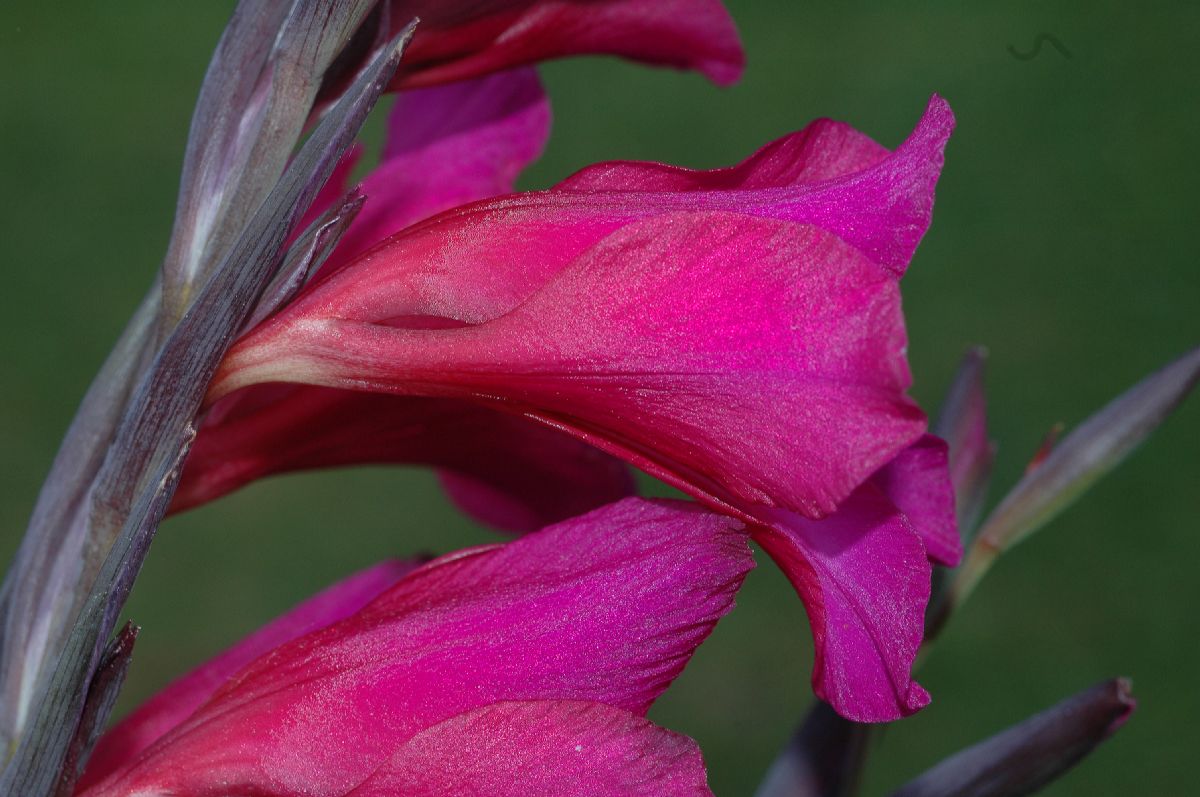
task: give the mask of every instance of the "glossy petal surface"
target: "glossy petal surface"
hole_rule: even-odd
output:
[[[527,421],[454,402],[388,398],[303,387],[262,386],[227,399],[209,415],[192,450],[173,507],[174,512],[205,503],[264,476],[295,470],[368,463],[421,464],[444,468],[443,480],[452,498],[478,519],[506,530],[528,531],[593,509],[632,493],[632,482],[623,465],[590,447]],[[447,86],[402,92],[392,110],[383,160],[360,187],[369,199],[321,271],[322,277],[332,273],[379,240],[419,220],[457,204],[509,191],[520,170],[540,154],[549,131],[550,108],[533,69],[524,68]],[[340,165],[310,214],[314,217],[341,197],[357,156],[356,152]]]
[[[321,592],[242,640],[232,647],[173,682],[116,725],[102,737],[91,757],[79,788],[84,789],[134,759],[151,744],[185,719],[204,703],[233,675],[254,660],[278,646],[351,616],[417,566],[414,562],[392,561],[365,570]]]
[[[455,206],[510,192],[521,171],[540,156],[549,134],[551,116],[549,104],[534,69],[522,68],[478,79],[431,88],[400,92],[389,115],[387,139],[380,163],[360,185],[369,201],[338,247],[335,264],[345,264],[376,243],[414,223]]]
[[[830,517],[819,522],[779,511],[761,516],[768,526],[755,536],[788,576],[805,602],[816,642],[816,663],[813,676],[814,690],[844,716],[862,722],[886,721],[913,713],[927,703],[930,696],[910,678],[911,664],[923,639],[924,607],[930,597],[931,560],[952,567],[961,559],[962,549],[957,530],[954,497],[945,442],[926,434],[871,477]]]
[[[399,395],[457,399],[538,420],[627,461],[725,512],[779,531],[756,531],[802,593],[819,639],[818,692],[849,717],[887,721],[919,708],[928,697],[907,675],[920,640],[929,576],[928,554],[943,562],[959,557],[944,449],[921,438],[925,417],[905,394],[910,383],[898,281],[930,219],[934,188],[954,116],[937,96],[908,140],[892,154],[842,124],[824,121],[769,145],[734,168],[699,173],[655,164],[613,163],[590,167],[550,191],[510,196],[457,208],[407,228],[308,291],[237,344],[216,383],[213,397],[259,382],[288,381]],[[831,516],[827,525],[798,522]]]
[[[389,762],[351,793],[349,797],[460,797],[464,795],[555,795],[559,797],[622,797],[645,794],[686,797],[710,796],[701,754],[694,741],[662,729],[634,714],[597,703],[547,702],[500,703],[453,717],[414,736],[399,749]]]
[[[689,504],[630,499],[508,543],[446,557],[413,572],[352,617],[274,649],[235,675],[201,708],[88,795],[245,793],[279,795],[342,795],[365,780],[416,734],[461,714],[499,702],[550,700],[594,701],[640,715],[680,671],[695,648],[729,607],[751,562],[745,534],[729,520]]]
[[[962,545],[957,528],[955,487],[952,481],[947,444],[940,438],[927,434],[905,450],[872,477],[872,483],[883,492],[904,515],[920,536],[931,559],[940,564],[950,567],[956,566],[962,558]]]
[[[774,512],[772,526],[755,537],[784,571],[804,601],[817,647],[812,681],[815,693],[847,718],[862,722],[889,721],[915,712],[929,703],[929,694],[911,678],[912,663],[923,639],[924,610],[930,594],[931,566],[919,535],[886,496],[869,484],[860,489],[831,517],[818,522],[790,513]]]
[[[953,117],[936,97],[916,133],[895,153],[854,174],[803,182],[879,156],[861,138],[829,125],[766,150],[731,172],[691,182],[740,182],[742,188],[653,191],[562,190],[517,196],[461,208],[407,229],[311,290],[236,346],[219,381],[218,393],[258,381],[292,381],[419,395],[460,396],[541,418],[632,459],[655,474],[731,500],[778,505],[814,517],[829,513],[863,480],[919,436],[925,419],[904,395],[909,381],[894,270],[929,219],[933,184]],[[855,247],[813,223],[842,207],[834,229],[857,229]],[[812,155],[821,140],[832,140],[831,154]],[[882,210],[872,201],[884,193],[892,199]],[[431,315],[447,328],[429,330]],[[637,413],[621,406],[637,397]],[[738,443],[744,430],[756,439]]]

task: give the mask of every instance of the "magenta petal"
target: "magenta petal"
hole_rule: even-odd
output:
[[[454,497],[484,521],[511,530],[529,531],[631,494],[631,481],[621,465],[587,447],[529,423],[450,403],[442,405],[264,386],[231,398],[206,420],[194,447],[173,507],[177,511],[208,501],[262,476],[287,471],[347,464],[386,462],[437,465],[453,469],[448,478]],[[509,191],[520,170],[540,154],[549,130],[549,107],[534,69],[520,69],[468,82],[401,93],[392,112],[383,163],[362,184],[369,200],[320,272],[323,278],[390,233],[454,205]],[[344,159],[316,206],[337,199],[358,151]]]
[[[226,364],[226,380],[299,380],[401,393],[460,396],[531,416],[576,435],[700,497],[717,502],[776,505],[816,517],[826,513],[924,431],[924,416],[904,394],[909,382],[898,286],[893,276],[836,238],[811,227],[721,213],[681,213],[651,217],[625,226],[565,267],[521,306],[490,322],[453,329],[412,329],[307,317],[307,308],[331,310],[318,290],[238,345]],[[364,286],[354,279],[334,289],[346,274],[371,275],[354,267],[332,279],[330,300],[346,305]]]
[[[321,592],[242,640],[232,647],[173,682],[108,731],[97,744],[78,787],[82,791],[133,760],[156,740],[189,716],[237,671],[271,649],[352,615],[417,566],[414,562],[389,561],[362,571]]]
[[[598,444],[664,478],[720,501],[774,502],[813,517],[828,512],[874,469],[883,465],[922,430],[923,418],[908,400],[903,327],[895,291],[850,248],[809,231],[808,242],[747,266],[748,280],[738,266],[782,226],[746,221],[744,239],[761,239],[752,246],[736,239],[740,214],[794,221],[821,219],[837,229],[873,230],[878,250],[903,249],[915,223],[923,230],[951,116],[937,97],[909,141],[893,155],[846,125],[824,120],[768,146],[733,168],[699,173],[651,164],[603,164],[583,171],[555,190],[467,206],[409,228],[338,273],[309,288],[291,307],[244,339],[238,348],[245,359],[271,361],[266,373],[238,375],[246,381],[273,379],[396,390],[429,395],[476,393],[480,387],[436,383],[487,377],[453,372],[453,367],[477,367],[511,379],[486,391],[510,411],[527,413]],[[404,174],[421,175],[429,153],[458,154],[467,165],[430,181],[411,176],[391,202],[368,202],[340,250],[347,252],[436,205],[437,190],[493,190],[540,148],[544,134],[545,103],[532,72],[517,71],[469,84],[403,96],[387,153]],[[713,399],[706,409],[726,415],[714,433],[741,436],[731,425],[768,428],[767,467],[781,473],[742,477],[739,461],[726,466],[739,485],[672,451],[662,451],[630,429],[597,428],[595,419],[524,401],[528,364],[510,360],[538,355],[523,337],[549,348],[538,368],[574,380],[580,367],[563,357],[583,358],[597,380],[611,367],[610,390],[684,390],[674,401],[685,422],[710,423],[688,404]],[[663,227],[699,262],[672,255],[675,269],[696,273],[645,306],[669,319],[657,339],[646,334],[659,322],[647,313],[637,327],[595,303],[617,290],[616,300],[638,302],[658,269],[653,239]],[[726,361],[686,347],[710,346],[705,322],[669,329],[671,317],[697,303],[737,338]],[[376,372],[392,370],[392,380],[406,378],[406,349],[421,344],[424,337],[442,373],[420,383],[380,387]],[[344,362],[335,368],[290,367],[309,342],[331,361],[334,331],[357,358],[375,352],[373,363]],[[725,392],[747,397],[774,380],[810,388],[775,404],[764,395],[727,415]],[[546,319],[521,310],[522,330],[509,318],[494,327],[437,333],[430,329],[496,321],[526,302],[540,307],[553,302]],[[737,326],[757,315],[779,323],[760,344]],[[795,479],[813,482],[805,495],[790,485],[770,496],[782,472],[792,468],[794,450],[800,463]],[[921,218],[893,217],[871,204],[882,190],[894,207],[923,209]],[[492,485],[475,490],[452,476],[454,492],[475,507]],[[658,365],[643,366],[646,356],[618,340],[623,333],[649,351],[661,346]],[[597,334],[600,350],[581,351],[574,340],[553,340],[564,332],[580,340]],[[697,368],[709,370],[704,391],[684,384]],[[724,300],[715,287],[744,282],[748,301],[734,291]],[[380,344],[390,336],[403,344],[390,364]],[[686,429],[676,449],[711,442]],[[594,280],[569,275],[598,264],[609,270]],[[494,363],[478,357],[488,345],[506,346]],[[440,127],[406,126],[409,117],[438,119]],[[578,325],[573,307],[580,302],[593,327]],[[492,517],[512,516],[497,496]],[[729,260],[713,267],[709,243]],[[587,400],[606,418],[614,408],[599,406],[595,394]],[[384,196],[393,188],[381,177],[372,179]],[[732,460],[759,456],[742,445]],[[277,334],[294,326],[304,342]],[[637,273],[629,286],[620,285],[626,271]],[[584,494],[572,506],[595,506]],[[362,321],[353,331],[336,322]],[[479,364],[455,363],[464,354]],[[829,217],[836,204],[846,217]],[[821,290],[834,298],[824,307]],[[656,434],[674,433],[667,423]]]
[[[794,211],[807,221],[827,229],[860,249],[874,260],[902,275],[930,224],[936,185],[944,162],[944,148],[955,126],[955,118],[947,102],[935,94],[930,100],[920,122],[906,141],[890,156],[869,169],[831,181],[816,188]]]
[[[602,704],[564,701],[499,703],[456,716],[424,730],[403,744],[386,764],[347,797],[462,797],[468,795],[528,797],[533,794],[560,797],[627,797],[634,795],[697,797],[710,795],[700,750],[692,740],[659,728],[640,716]]]
[[[190,453],[171,509],[178,512],[211,500],[271,474],[345,465],[378,463],[425,465],[444,469],[443,479],[453,499],[476,518],[507,531],[527,531],[580,514],[633,493],[634,484],[624,464],[569,436],[528,420],[459,401],[366,394],[305,386],[263,385],[232,396],[213,409]]]
[[[744,58],[734,24],[719,0],[591,0],[587,2],[559,2],[555,0],[475,0],[468,4],[447,3],[443,0],[391,0],[390,12],[395,32],[416,16],[421,19],[393,84],[404,87],[457,81],[510,67],[563,56],[589,54],[612,54],[652,64],[699,70],[718,84],[733,83],[741,74]]]
[[[803,130],[767,145],[741,164],[727,169],[696,171],[657,164],[622,162],[593,165],[562,182],[555,191],[698,192],[693,201],[695,207],[722,208],[740,212],[813,224],[837,235],[898,274],[903,274],[931,220],[934,190],[943,165],[943,150],[954,126],[954,116],[945,100],[935,94],[910,137],[893,154],[849,126],[826,119],[816,121]]]
[[[651,162],[621,161],[604,162],[586,167],[556,185],[554,190],[588,191],[677,192],[765,189],[819,182],[860,172],[877,165],[891,154],[886,148],[847,124],[828,119],[817,119],[801,130],[767,144],[741,163],[731,167],[708,170],[697,170]]]
[[[540,156],[549,133],[550,107],[534,68],[523,68],[471,81],[433,88],[401,92],[389,116],[388,135],[381,163],[360,186],[369,200],[344,237],[323,273],[327,275],[388,236],[416,222],[461,204],[510,192],[520,172]]]
[[[897,281],[929,221],[934,187],[954,117],[936,96],[909,140],[890,155],[847,127],[825,121],[769,146],[737,167],[703,174],[650,164],[608,164],[589,169],[550,191],[509,196],[456,208],[407,228],[299,296],[290,306],[237,342],[217,376],[210,400],[261,382],[291,382],[410,396],[459,399],[537,420],[605,450],[737,517],[826,517],[924,433],[924,416],[906,394],[910,381]],[[774,533],[773,553],[784,562],[807,601],[822,647],[817,687],[850,716],[890,718],[915,710],[927,697],[909,678],[928,592],[929,566],[919,532],[928,536],[935,556],[949,560],[955,555],[928,487],[935,469],[897,467],[895,498],[913,512],[912,522],[875,487],[878,506],[849,510],[828,526]],[[901,556],[892,579],[875,572],[873,604],[855,604],[854,559],[882,570],[890,552]],[[890,653],[882,624],[898,619],[904,644]],[[820,533],[846,548],[840,560],[821,546]],[[855,683],[865,690],[861,706],[852,700]]]
[[[832,516],[818,522],[780,511],[769,514],[773,524],[754,537],[786,573],[806,605],[817,651],[812,681],[815,693],[846,718],[862,722],[886,722],[917,712],[929,702],[929,694],[911,679],[911,669],[923,637],[924,612],[930,593],[931,566],[921,539],[887,497],[870,485],[861,488]]]
[[[940,564],[951,567],[957,566],[962,556],[962,545],[956,522],[955,489],[951,479],[947,443],[934,435],[926,434],[873,476],[872,481],[904,514],[921,538],[931,559]]]
[[[683,212],[725,213],[809,224],[838,236],[899,276],[929,223],[935,184],[942,162],[942,151],[954,119],[943,99],[934,97],[916,130],[896,152],[884,157],[880,148],[844,126],[824,120],[768,146],[738,166],[707,172],[691,172],[653,164],[621,163],[595,165],[550,191],[526,193],[463,206],[409,228],[358,260],[348,272],[309,292],[293,309],[380,323],[404,316],[437,316],[473,324],[496,318],[529,298],[539,287],[605,237],[638,220]]]
[[[624,463],[587,444],[569,437],[551,428],[481,410],[477,416],[489,423],[483,435],[475,441],[481,445],[475,456],[455,470],[443,469],[437,474],[443,490],[460,509],[480,522],[504,531],[526,532],[579,515],[636,493],[636,485],[632,474]],[[512,433],[493,445],[487,435],[501,431]],[[465,438],[472,430],[468,427],[454,430]]]
[[[752,563],[744,532],[731,528],[733,522],[689,504],[629,499],[503,545],[448,557],[416,570],[351,618],[279,647],[242,670],[190,717],[90,795],[248,793],[333,797],[363,782],[405,742],[432,725],[499,701],[573,700],[605,703],[640,715],[681,670],[695,648],[729,607]]]

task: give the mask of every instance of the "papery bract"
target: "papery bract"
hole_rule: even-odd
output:
[[[1069,770],[1124,725],[1136,708],[1129,680],[1119,678],[1097,684],[985,740],[954,754],[892,793],[890,797],[1020,797],[1037,792]]]
[[[759,528],[757,533],[805,599],[818,645],[816,692],[854,720],[888,720],[915,710],[929,699],[908,674],[920,643],[930,572],[926,554],[952,564],[959,554],[943,445],[922,437],[925,417],[905,394],[910,381],[897,283],[930,220],[933,192],[953,118],[945,102],[935,97],[913,135],[893,154],[844,125],[824,120],[766,147],[737,167],[699,173],[655,164],[617,163],[592,166],[550,190],[473,203],[415,224],[317,281],[280,314],[257,327],[235,347],[214,384],[213,398],[256,383],[278,381],[470,402],[529,418],[576,436]]]
[[[728,519],[688,504],[630,499],[510,542],[444,557],[403,577],[356,614],[268,651],[223,683],[196,711],[145,747],[142,736],[126,747],[127,726],[117,726],[107,744],[104,778],[89,776],[88,797],[158,793],[186,796],[222,793],[313,797],[339,795],[491,793],[500,794],[560,793],[565,795],[643,793],[691,795],[708,794],[695,743],[652,726],[641,717],[724,613],[752,563],[744,534]]]

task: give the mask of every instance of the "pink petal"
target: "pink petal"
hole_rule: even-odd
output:
[[[423,731],[404,743],[387,764],[350,793],[350,797],[461,797],[465,795],[513,796],[550,795],[557,797],[626,797],[633,795],[696,797],[710,794],[700,750],[692,740],[664,730],[637,715],[599,703],[545,702],[499,703],[456,716]]]
[[[383,399],[306,389],[255,388],[229,400],[204,423],[173,506],[175,512],[209,501],[261,476],[287,471],[347,464],[389,462],[438,465],[452,469],[445,477],[453,496],[478,518],[508,530],[531,530],[629,495],[633,486],[623,466],[584,445],[526,422],[451,403],[435,404],[404,399]],[[402,92],[392,112],[383,162],[361,185],[369,200],[320,272],[327,275],[376,242],[412,223],[457,204],[510,191],[519,171],[540,154],[549,130],[550,108],[533,69],[521,69],[448,86]],[[340,197],[358,154],[355,150],[343,161],[311,212],[315,214]]]
[[[887,149],[847,124],[828,119],[817,119],[801,130],[767,144],[741,163],[731,167],[708,170],[697,170],[651,162],[621,161],[604,162],[586,167],[555,186],[555,190],[590,191],[677,192],[727,190],[764,189],[818,182],[861,172],[878,164],[890,155]]]
[[[292,471],[367,463],[417,464],[439,467],[451,497],[477,519],[509,531],[527,531],[577,515],[629,495],[635,487],[626,466],[592,447],[532,421],[454,400],[387,396],[301,386],[263,385],[230,397],[215,408],[190,452],[171,511],[179,511],[210,501],[264,476]]]
[[[933,435],[927,434],[904,451],[872,477],[872,483],[881,490],[905,516],[920,536],[931,558],[936,562],[949,567],[957,566],[962,556],[962,545],[957,526],[955,503],[955,489],[951,479],[946,442]]]
[[[768,146],[734,168],[699,173],[652,164],[606,163],[583,171],[552,192],[505,199],[457,211],[402,235],[385,249],[369,254],[344,274],[310,290],[290,315],[312,314],[357,317],[367,322],[426,327],[431,318],[477,323],[509,312],[601,238],[633,220],[670,213],[675,206],[717,207],[803,219],[805,206],[817,217],[823,191],[846,192],[845,179],[870,194],[883,175],[935,174],[950,116],[937,98],[909,142],[894,156],[849,126],[824,120]],[[438,186],[453,195],[506,188],[518,168],[541,149],[548,113],[534,74],[520,70],[468,84],[405,94],[396,111],[384,171],[367,181],[373,195],[325,272],[329,273],[374,237],[437,207],[445,198]],[[237,450],[241,433],[220,435],[214,418],[202,430],[176,508],[208,500],[258,476],[290,469],[366,461],[419,461],[405,449],[389,452],[371,444],[338,450],[349,438],[303,426],[305,394],[298,390],[288,404],[271,404],[268,411],[279,418],[295,417],[294,434],[316,437],[300,463],[285,429],[279,428],[269,447]],[[888,318],[860,330],[879,329],[877,368],[892,369],[895,396],[851,402],[860,405],[873,401],[909,430],[896,439],[881,438],[876,454],[859,460],[862,467],[833,486],[830,500],[793,506],[809,515],[822,513],[912,438],[922,420],[900,395],[908,379],[902,356],[903,332],[898,313],[893,313],[891,330],[882,328]],[[495,492],[494,479],[467,485],[460,472],[449,480],[454,495],[493,522],[512,528],[536,526],[564,516],[553,508],[527,513],[533,494],[510,496]],[[601,477],[596,493],[567,496],[565,511],[585,510],[622,493],[619,474],[609,463],[592,463]],[[928,207],[932,184],[909,181],[904,188],[927,196],[899,205]],[[379,423],[371,434],[378,439],[410,438],[404,423],[392,435]],[[662,476],[663,468],[625,446],[619,451]],[[478,166],[442,173],[423,164],[461,162]],[[819,407],[798,416],[819,434]],[[349,398],[347,406],[325,418],[358,416],[359,409]],[[547,465],[575,461],[569,451],[567,457],[547,456]],[[783,442],[775,443],[780,460],[789,458]],[[598,435],[576,428],[573,432],[593,441]],[[563,481],[577,483],[575,464]],[[827,348],[830,358],[838,357],[837,341]],[[256,424],[276,428],[276,419],[262,419]],[[902,219],[895,223],[900,236],[908,229]],[[393,170],[402,190],[388,184]],[[764,501],[761,491],[751,491],[751,500]],[[846,334],[856,334],[854,322],[845,325]],[[559,419],[542,416],[544,421],[561,426]],[[563,314],[575,298],[566,295]],[[679,472],[673,482],[689,479]],[[895,197],[904,195],[889,183]]]
[[[721,212],[812,224],[834,233],[899,275],[930,220],[934,184],[942,162],[942,150],[954,120],[944,101],[935,96],[913,135],[894,153],[880,161],[878,149],[862,137],[826,120],[770,145],[735,168],[704,173],[686,172],[652,164],[602,164],[566,181],[562,187],[463,206],[411,227],[367,253],[337,278],[312,288],[292,306],[293,316],[305,312],[390,323],[404,316],[435,316],[472,324],[495,318],[525,301],[549,279],[605,237],[638,220],[680,212]],[[646,181],[645,189],[634,189],[639,171]],[[841,168],[866,167],[846,174]]]
[[[244,793],[342,795],[376,771],[399,746],[423,730],[455,716],[499,701],[558,700],[594,701],[641,714],[679,672],[720,616],[727,612],[751,562],[744,532],[731,529],[731,521],[688,504],[629,499],[503,545],[448,557],[413,572],[352,618],[279,647],[241,671],[185,722],[145,751],[139,760],[98,786],[90,795]]]
[[[922,555],[947,566],[956,566],[962,555],[955,514],[955,494],[950,478],[946,443],[928,433],[873,475],[868,484],[858,489],[831,518],[818,522],[779,513],[767,516],[775,521],[754,536],[787,573],[806,604],[817,643],[814,690],[846,717],[860,721],[890,721],[914,712],[928,703],[928,695],[909,676],[924,634],[924,616],[930,590],[931,567],[919,560]]]
[[[461,398],[539,420],[617,455],[720,509],[743,518],[825,516],[921,435],[925,419],[905,395],[909,382],[897,279],[929,221],[933,187],[954,117],[936,96],[910,140],[890,156],[845,127],[826,122],[769,147],[739,167],[714,173],[691,173],[654,165],[614,164],[587,171],[557,189],[466,206],[410,227],[310,290],[239,343],[219,374],[213,397],[259,381],[293,381],[407,395]],[[772,532],[772,550],[805,596],[822,649],[817,688],[850,716],[888,720],[917,709],[928,697],[909,677],[928,593],[929,566],[918,532],[877,489],[877,506],[849,510],[826,526]],[[945,530],[921,515],[938,516],[925,499],[908,505],[917,523],[935,544]],[[902,472],[897,494],[927,483],[918,472]],[[874,580],[860,585],[852,565],[861,561]]]
[[[235,673],[255,659],[276,647],[351,616],[416,567],[416,562],[389,561],[362,571],[321,592],[242,640],[232,647],[173,682],[106,733],[98,743],[79,784],[79,790],[83,791],[132,761],[151,744],[189,716]]]
[[[954,125],[954,116],[945,100],[934,95],[916,129],[894,154],[845,124],[826,119],[817,120],[802,130],[771,143],[737,166],[709,171],[695,171],[657,164],[618,162],[590,166],[558,185],[556,191],[717,192],[697,204],[810,223],[834,233],[899,274],[903,274],[930,222],[935,188],[943,163],[943,151]]]
[[[780,511],[769,514],[773,524],[754,537],[784,571],[806,605],[816,647],[813,690],[843,716],[859,722],[886,722],[911,714],[929,703],[929,694],[911,679],[912,665],[923,638],[924,610],[930,594],[931,566],[919,536],[883,494],[869,484],[859,490],[832,516],[818,522]]]
[[[925,418],[904,393],[909,383],[898,286],[893,276],[835,237],[811,227],[765,219],[710,212],[663,214],[625,225],[563,268],[518,308],[490,322],[453,329],[405,329],[339,319],[358,295],[371,296],[388,275],[383,261],[375,271],[350,267],[325,284],[341,290],[315,291],[240,343],[225,363],[224,387],[254,381],[291,380],[409,394],[458,396],[534,417],[582,438],[689,492],[720,503],[778,505],[814,517],[829,513],[858,485],[922,433]],[[404,250],[387,253],[399,267],[412,262]]]
[[[534,68],[523,68],[475,80],[440,87],[401,92],[389,116],[388,138],[380,165],[366,178],[361,187],[369,200],[339,245],[324,273],[330,273],[388,236],[416,222],[458,205],[510,192],[521,171],[540,156],[550,129],[550,107]]]
[[[651,64],[698,70],[719,84],[733,83],[741,74],[744,58],[734,24],[719,0],[593,0],[589,2],[564,2],[560,0],[476,0],[468,4],[454,4],[439,0],[392,0],[389,8],[394,31],[418,16],[420,21],[393,85],[400,88],[457,81],[510,67],[568,55],[612,54]]]

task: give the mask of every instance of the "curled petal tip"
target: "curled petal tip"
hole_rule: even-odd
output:
[[[929,101],[919,123],[907,140],[902,144],[901,149],[917,149],[928,154],[929,164],[933,167],[932,176],[935,182],[944,162],[943,150],[956,126],[956,118],[948,102],[939,95],[934,94]]]
[[[929,140],[938,141],[944,144],[953,131],[956,125],[956,118],[950,105],[943,97],[935,93],[931,97],[926,107],[925,113],[914,137],[920,136]]]
[[[923,637],[923,616],[929,596],[931,565],[919,534],[880,490],[867,485],[847,500],[835,515],[818,522],[787,513],[775,513],[771,530],[756,536],[756,541],[781,567],[806,604],[816,643],[813,691],[846,719],[867,723],[889,722],[915,713],[930,702],[930,694],[911,678],[912,666]]]

